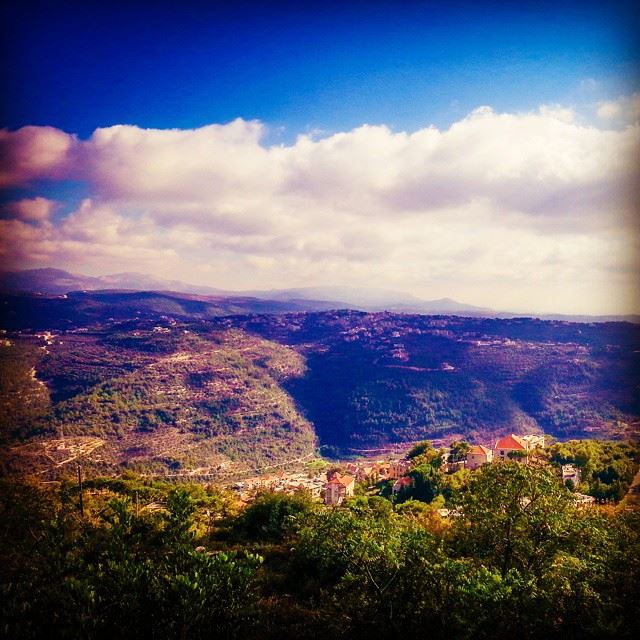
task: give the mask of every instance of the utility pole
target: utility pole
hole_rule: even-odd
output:
[[[77,472],[79,491],[79,505],[81,516],[84,520],[84,511],[83,494],[82,475],[81,466],[78,462],[77,467]]]
[[[136,517],[139,517],[139,494],[137,490],[135,492],[135,505]]]

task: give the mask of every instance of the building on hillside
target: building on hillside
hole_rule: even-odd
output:
[[[594,505],[596,501],[594,497],[589,495],[574,493],[573,496],[576,506],[581,507],[589,507]]]
[[[528,442],[521,437],[514,434],[511,434],[496,441],[493,452],[493,461],[503,461],[512,459],[526,461],[526,457],[529,451]],[[510,456],[510,454],[515,453],[523,454],[523,457],[514,456]]]
[[[355,475],[358,482],[375,482],[377,478],[377,471],[375,465],[362,465],[357,468]]]
[[[386,479],[390,478],[392,473],[391,466],[388,462],[384,461],[378,461],[375,466],[377,475],[379,479]]]
[[[573,483],[576,487],[581,481],[581,471],[572,464],[566,464],[561,466],[562,479],[563,483],[570,479]]]
[[[389,477],[395,479],[403,477],[411,468],[411,462],[406,459],[402,459],[398,460],[395,460],[390,463],[390,470]]]
[[[527,445],[529,452],[536,448],[545,448],[545,439],[544,435],[534,434],[528,434],[520,437]]]
[[[392,495],[396,495],[402,490],[410,488],[414,486],[414,479],[409,476],[405,476],[396,480],[392,487]]]
[[[491,463],[493,460],[493,451],[490,449],[482,445],[476,445],[471,447],[467,454],[465,466],[469,469],[472,470],[476,469],[485,464]]]
[[[453,462],[448,462],[440,468],[447,473],[453,473],[466,467],[466,463],[464,459]]]
[[[325,504],[335,506],[341,504],[344,500],[346,498],[354,495],[355,482],[355,478],[350,475],[335,473],[325,486],[325,495],[324,500]]]

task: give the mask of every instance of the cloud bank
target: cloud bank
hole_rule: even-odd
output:
[[[0,218],[0,257],[8,267],[60,266],[90,273],[139,270],[214,286],[239,289],[328,284],[374,285],[396,288],[426,297],[450,296],[498,308],[597,313],[638,311],[637,289],[639,252],[636,213],[640,128],[636,122],[613,131],[579,124],[570,109],[546,106],[534,113],[508,114],[481,107],[443,131],[432,127],[409,133],[369,125],[323,137],[301,136],[291,145],[264,145],[265,127],[260,122],[241,120],[189,130],[154,130],[125,125],[97,129],[87,141],[49,126],[0,132],[0,186],[21,189],[30,196],[4,205]],[[53,193],[58,182],[81,181],[91,194],[65,215],[54,215],[58,208],[68,206],[38,192],[46,182]],[[602,104],[597,112],[601,119],[618,118],[615,107]],[[620,101],[620,112],[631,110],[630,101]]]

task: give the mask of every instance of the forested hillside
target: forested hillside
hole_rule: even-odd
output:
[[[125,306],[85,308],[86,300],[61,323],[57,299],[35,299],[39,327],[8,328],[0,347],[0,429],[9,451],[4,463],[7,470],[32,466],[53,469],[81,453],[98,471],[125,467],[152,472],[207,473],[262,467],[309,455],[318,443],[326,454],[343,454],[399,443],[442,438],[487,442],[501,433],[538,431],[564,439],[574,437],[635,438],[640,414],[640,326],[627,323],[583,324],[525,318],[507,320],[344,311],[205,317],[185,317],[187,301],[177,310],[164,306],[158,311],[147,305],[152,296],[137,305],[129,297]]]
[[[4,460],[9,470],[36,467],[55,474],[55,470],[80,453],[96,472],[109,472],[121,467],[149,472],[179,472],[217,473],[256,468],[311,454],[317,442],[311,424],[301,416],[289,394],[280,386],[287,378],[304,374],[304,360],[294,351],[236,330],[207,332],[199,335],[181,327],[150,327],[138,322],[135,329],[124,325],[107,330],[41,337],[19,337],[3,348],[7,394],[3,396],[2,419],[4,442],[13,444]],[[39,402],[23,402],[37,391]],[[17,393],[9,390],[21,381],[23,386]],[[85,446],[93,447],[88,456]]]
[[[496,320],[454,317],[344,312],[266,316],[234,319],[234,324],[273,340],[292,345],[307,357],[308,375],[290,381],[287,386],[313,422],[323,444],[359,449],[395,441],[461,436],[478,441],[508,431],[542,431],[561,438],[574,436],[631,437],[637,434],[640,411],[640,326],[624,323],[585,324],[529,319]]]

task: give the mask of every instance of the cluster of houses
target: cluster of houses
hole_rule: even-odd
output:
[[[406,458],[392,460],[362,461],[348,463],[339,469],[335,468],[328,470],[325,477],[310,477],[303,473],[286,473],[282,471],[275,475],[250,478],[234,484],[232,488],[238,493],[240,498],[248,501],[260,491],[291,493],[304,490],[317,499],[323,500],[326,505],[339,506],[345,499],[354,495],[356,483],[365,483],[372,485],[382,480],[393,480],[392,493],[396,494],[413,486],[414,479],[409,475],[413,462]],[[442,468],[449,473],[463,468],[474,470],[484,465],[506,460],[514,460],[524,463],[528,462],[530,454],[537,448],[545,448],[544,436],[534,434],[522,436],[511,434],[497,440],[493,446],[473,445],[465,454],[448,448],[441,449]],[[571,479],[574,486],[579,486],[581,479],[580,470],[569,463],[561,467],[563,483]],[[586,505],[594,502],[593,497],[580,494],[574,494],[577,503]],[[446,515],[447,509],[441,509],[441,515]]]
[[[285,473],[284,471],[278,474],[250,478],[237,482],[230,486],[236,493],[241,500],[247,502],[253,499],[257,493],[262,491],[291,494],[301,491],[307,491],[313,498],[320,499],[325,486],[325,482],[323,478],[314,477],[310,479],[305,473]]]
[[[531,434],[522,436],[511,434],[496,441],[493,447],[487,447],[483,445],[474,445],[464,455],[455,456],[451,448],[442,449],[442,468],[447,472],[453,472],[465,468],[473,471],[486,464],[508,460],[515,460],[523,462],[527,462],[531,453],[538,448],[545,448],[544,435]],[[413,479],[409,476],[399,477],[392,487],[393,495],[413,486]]]
[[[324,487],[324,504],[336,506],[342,503],[344,499],[353,495],[356,482],[374,482],[393,479],[392,493],[396,494],[413,485],[413,479],[407,475],[411,467],[411,461],[406,459],[388,462],[380,461],[368,464],[348,464],[344,474],[334,470],[327,472],[327,481]],[[544,448],[544,436],[533,434],[521,436],[511,434],[499,439],[492,448],[481,445],[472,446],[462,459],[456,459],[452,454],[452,449],[442,449],[442,463],[445,470],[451,472],[464,468],[474,470],[485,464],[511,459],[526,461],[530,453],[537,448]]]
[[[356,482],[368,482],[373,483],[383,480],[398,480],[405,477],[411,466],[410,460],[405,459],[390,461],[381,461],[360,464],[352,463],[347,464],[344,474],[334,470],[327,471],[327,480],[324,490],[324,499],[326,505],[339,505],[346,498],[353,495]]]
[[[324,487],[324,502],[328,505],[339,505],[347,498],[353,495],[356,482],[374,482],[391,479],[395,481],[392,487],[392,493],[396,494],[413,486],[413,478],[407,474],[411,468],[411,462],[408,458],[389,462],[382,461],[366,464],[349,463],[344,472],[332,470],[327,473],[327,481]],[[445,470],[451,473],[462,468],[474,470],[484,465],[507,460],[515,460],[527,464],[530,455],[537,449],[543,449],[545,445],[544,436],[535,434],[521,435],[510,434],[497,440],[493,446],[474,445],[462,456],[456,457],[451,449],[442,449],[442,463]],[[580,482],[580,471],[572,465],[562,465],[562,481],[571,480],[576,487]],[[593,497],[576,494],[577,501],[586,504],[594,501]]]
[[[532,434],[521,436],[511,434],[496,441],[495,445],[491,448],[480,445],[472,446],[468,453],[464,462],[464,467],[471,470],[476,469],[485,464],[512,459],[526,461],[530,453],[537,448],[544,448],[545,444],[543,435]]]

